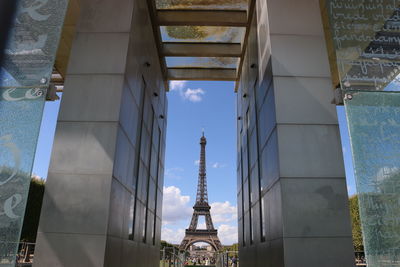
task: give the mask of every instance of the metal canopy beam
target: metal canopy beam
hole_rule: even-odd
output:
[[[242,27],[246,27],[248,22],[247,12],[245,11],[212,10],[158,10],[157,12],[158,24],[161,26],[223,26]]]
[[[168,68],[168,80],[198,80],[219,81],[236,81],[236,69],[220,68]]]
[[[164,56],[172,56],[195,57],[241,57],[241,43],[163,43],[163,47],[162,51]]]

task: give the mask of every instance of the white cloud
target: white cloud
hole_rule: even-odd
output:
[[[200,160],[195,160],[194,163],[196,166],[199,166],[200,162]]]
[[[187,100],[191,102],[199,102],[203,100],[203,96],[205,93],[204,89],[199,88],[195,89],[187,88],[186,90],[187,81],[172,81],[169,83],[170,91],[177,91],[183,100]]]
[[[185,87],[187,82],[185,81],[170,81],[169,85],[170,89],[170,91],[182,91],[184,87]]]
[[[162,214],[163,224],[172,224],[177,222],[181,220],[186,220],[191,217],[192,213],[192,208],[188,205],[190,200],[190,196],[185,196],[181,194],[181,190],[173,185],[168,187],[164,187],[163,202],[163,212]]]
[[[170,168],[165,170],[165,177],[175,179],[180,179],[182,178],[180,174],[181,173],[185,170],[184,169],[180,167],[176,167],[174,168]]]
[[[205,91],[204,90],[200,88],[196,89],[192,89],[188,88],[184,93],[183,91],[183,98],[192,102],[198,102],[202,101],[203,98],[202,97],[205,93]]]
[[[237,218],[237,208],[236,206],[232,206],[229,201],[224,201],[226,202],[217,202],[211,203],[211,213],[213,221],[213,222],[218,223],[222,223],[235,222]]]
[[[222,168],[226,167],[226,164],[218,163],[220,162],[216,162],[212,164],[212,167],[215,168]]]
[[[237,226],[227,225],[228,224],[223,224],[218,227],[218,235],[220,240],[223,245],[231,245],[238,242],[238,230]]]
[[[180,228],[176,230],[165,227],[162,227],[161,235],[161,239],[170,243],[175,244],[180,244],[185,234],[185,230],[182,228]]]

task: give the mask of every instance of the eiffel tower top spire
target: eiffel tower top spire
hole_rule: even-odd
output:
[[[199,172],[198,183],[196,201],[195,206],[208,206],[208,195],[207,190],[206,169],[205,148],[205,147],[207,143],[206,139],[204,135],[204,131],[203,129],[202,136],[200,139],[200,143],[201,149],[200,153]]]

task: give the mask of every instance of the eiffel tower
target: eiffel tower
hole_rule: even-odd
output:
[[[193,208],[194,210],[189,228],[185,232],[185,236],[180,245],[180,249],[184,250],[188,250],[190,245],[197,242],[204,242],[209,244],[216,250],[214,251],[219,251],[222,247],[221,243],[218,237],[217,232],[218,230],[214,228],[210,212],[211,207],[208,203],[207,183],[206,178],[205,150],[206,143],[206,139],[203,134],[200,140],[201,150],[200,155],[199,172],[196,202]],[[197,229],[199,216],[205,216],[206,229]]]

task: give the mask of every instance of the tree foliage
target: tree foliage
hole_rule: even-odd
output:
[[[355,251],[362,251],[364,250],[363,241],[360,218],[359,210],[358,197],[359,196],[355,195],[349,198],[349,204],[351,220],[352,228],[353,245]]]
[[[28,242],[35,242],[38,228],[42,203],[45,187],[45,181],[41,179],[32,178],[30,184],[29,192],[28,197],[23,224],[21,235],[21,241]]]

